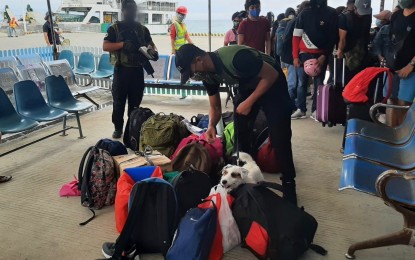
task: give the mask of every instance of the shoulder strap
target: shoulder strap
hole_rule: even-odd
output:
[[[160,247],[161,245],[163,255],[165,256],[170,246],[171,242],[172,241],[163,241],[164,239],[169,237],[171,235],[169,234],[168,233],[168,228],[165,228],[165,225],[170,225],[163,220],[167,217],[167,207],[161,206],[163,207],[157,206],[156,207],[157,214],[156,219],[157,227],[157,231],[159,235],[160,243]],[[168,197],[167,191],[165,187],[164,187],[160,190],[162,191],[157,192],[157,202],[159,203],[161,202],[165,202],[167,197]],[[177,217],[177,213],[174,217],[174,221],[176,222]],[[177,209],[177,204],[176,207]]]
[[[87,149],[82,158],[81,161],[78,172],[78,182],[79,180],[78,186],[78,190],[81,190],[82,182],[82,178],[84,171],[86,158],[88,155],[92,150],[94,146],[92,146]]]
[[[142,206],[146,196],[141,196],[147,193],[146,192],[148,188],[148,183],[141,183],[141,189],[140,194],[135,193],[133,198],[132,205],[128,214],[126,222],[122,231],[116,242],[115,247],[115,251],[112,257],[114,259],[120,259],[123,252],[126,248],[130,239],[137,221],[138,216],[141,212]]]

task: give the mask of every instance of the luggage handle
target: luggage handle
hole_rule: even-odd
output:
[[[334,61],[333,65],[334,73],[333,80],[334,78],[334,84],[333,84],[336,89],[337,86],[337,69],[336,71],[337,65],[337,61],[339,58],[336,53],[334,56]],[[340,60],[342,60],[342,87],[340,88],[344,88],[345,86],[345,59],[344,57]]]

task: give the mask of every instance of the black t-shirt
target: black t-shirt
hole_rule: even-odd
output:
[[[391,32],[392,42],[398,42],[404,40],[403,46],[399,52],[398,50],[396,61],[396,69],[400,69],[406,66],[415,56],[415,13],[405,17],[403,14],[403,10],[399,10],[392,15],[391,22]]]
[[[324,7],[316,8],[312,7],[314,8],[310,8],[303,10],[296,21],[295,29],[303,30],[310,40],[318,49],[323,50],[327,53],[331,53],[336,42],[338,35],[338,16],[336,10],[330,7]]]
[[[53,44],[52,35],[52,31],[51,26],[49,22],[50,21],[46,21],[43,26],[43,32],[46,33],[47,33],[49,42],[51,44]],[[57,45],[61,44],[60,43],[59,35],[55,32],[55,40]]]
[[[117,22],[118,30],[118,36],[114,26],[108,27],[107,34],[104,39],[104,40],[115,43],[116,42],[124,42],[129,41],[133,43],[137,48],[137,53],[139,47],[143,46],[147,46],[151,41],[152,43],[152,38],[149,31],[147,27],[144,26],[137,23],[131,25],[124,22]],[[141,33],[138,29],[142,28]]]
[[[370,39],[370,32],[371,24],[372,20],[370,15],[358,17],[354,12],[348,11],[339,15],[339,29],[343,30],[347,32],[346,39],[346,45],[343,51],[346,52],[350,51],[356,44],[360,40],[363,44],[363,46],[368,46]]]

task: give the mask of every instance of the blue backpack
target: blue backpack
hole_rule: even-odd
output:
[[[285,18],[279,22],[279,25],[276,31],[276,38],[277,36],[276,45],[276,54],[279,56],[281,56],[283,52],[283,46],[284,36],[285,30],[289,21],[291,21],[291,18]]]
[[[166,258],[168,260],[185,259],[200,260],[204,260],[208,259],[213,243],[214,237],[216,232],[217,218],[217,209],[213,202],[211,203],[215,206],[206,209],[202,209],[197,207],[190,210],[187,213],[182,219],[179,225],[173,240],[173,243],[168,252]]]

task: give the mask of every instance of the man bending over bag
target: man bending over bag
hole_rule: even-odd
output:
[[[210,106],[210,119],[208,129],[206,133],[209,142],[213,142],[216,136],[216,126],[221,116],[221,102],[219,92],[220,84],[232,85],[239,84],[238,93],[236,97],[237,129],[240,150],[249,152],[253,124],[260,108],[264,111],[267,119],[272,147],[276,150],[283,175],[282,180],[284,197],[296,205],[297,201],[295,186],[295,178],[296,174],[293,159],[291,143],[291,114],[293,107],[289,94],[285,77],[278,63],[271,57],[252,48],[244,46],[231,46],[223,47],[214,52],[206,52],[191,44],[185,44],[176,53],[176,67],[181,73],[182,84],[186,83],[189,78],[203,82],[209,96]]]

